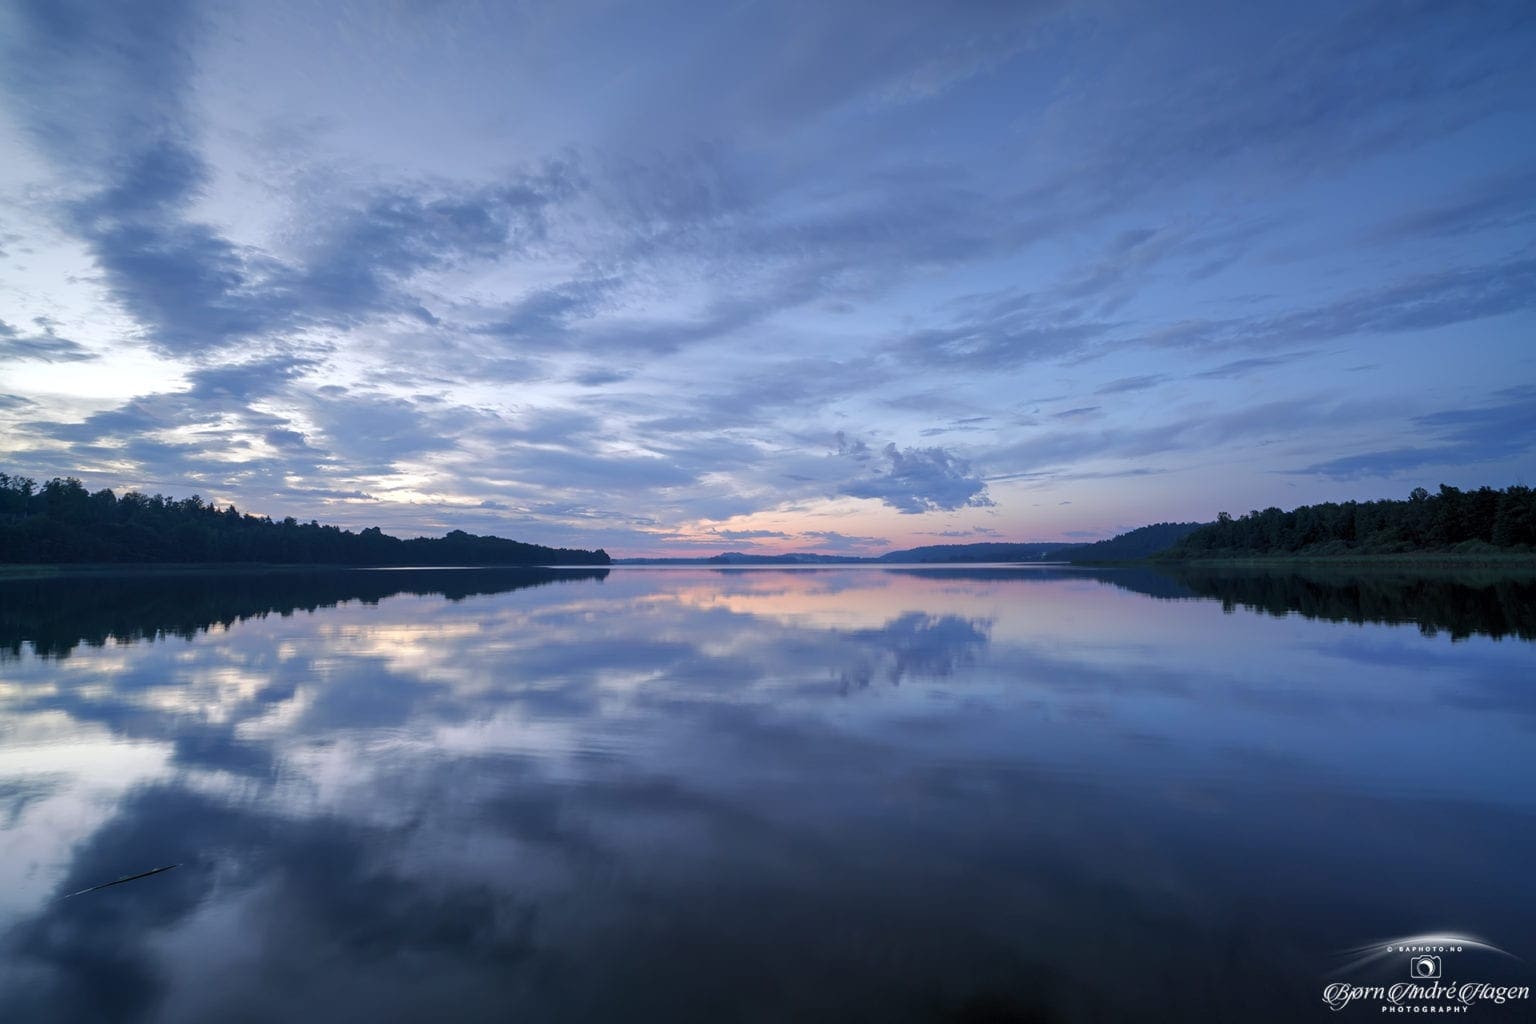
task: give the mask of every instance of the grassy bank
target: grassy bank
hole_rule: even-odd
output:
[[[1338,568],[1345,569],[1379,568],[1398,570],[1473,569],[1536,573],[1536,552],[1464,552],[1442,551],[1381,554],[1354,553],[1330,555],[1214,555],[1203,557],[1155,557],[1146,564],[1172,568],[1226,568],[1237,569]]]

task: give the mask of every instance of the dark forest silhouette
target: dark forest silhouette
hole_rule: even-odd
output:
[[[0,563],[23,564],[80,563],[247,563],[379,566],[438,565],[608,565],[607,552],[547,547],[456,530],[439,539],[425,538],[399,539],[372,527],[356,533],[331,525],[239,513],[232,504],[221,509],[195,495],[180,500],[130,491],[119,497],[107,489],[91,493],[76,478],[52,479],[40,486],[28,478],[0,473]]]
[[[1217,521],[1195,530],[1165,553],[1174,559],[1284,555],[1400,554],[1418,552],[1485,553],[1530,553],[1536,545],[1536,492],[1524,485],[1497,490],[1486,486],[1471,492],[1441,484],[1438,495],[1417,487],[1407,500],[1331,503],[1300,506],[1288,512],[1273,507],[1234,518],[1223,512]]]

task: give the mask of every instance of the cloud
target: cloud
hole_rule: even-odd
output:
[[[1428,466],[1467,466],[1526,456],[1536,452],[1536,386],[1521,386],[1498,391],[1498,403],[1462,409],[1443,410],[1412,417],[1415,435],[1430,443],[1382,449],[1323,461],[1289,472],[1304,475],[1317,475],[1342,480],[1376,477],[1389,477]]]
[[[553,407],[542,407],[506,414],[482,430],[481,437],[498,446],[507,446],[532,444],[545,445],[580,444],[596,438],[602,432],[603,420],[594,412],[580,409]]]
[[[1460,187],[1455,197],[1430,205],[1418,204],[1410,211],[1384,221],[1366,234],[1366,241],[1389,246],[1425,238],[1446,238],[1525,225],[1536,219],[1536,170],[1524,167],[1488,176]]]
[[[88,244],[113,296],[151,332],[151,342],[170,352],[186,352],[267,329],[287,319],[284,307],[255,255],[234,245],[207,226],[182,218],[207,181],[207,170],[192,144],[193,125],[186,98],[193,71],[191,49],[203,30],[188,4],[160,3],[152,16],[131,5],[103,8],[67,2],[22,4],[16,12],[12,49],[3,82],[23,113],[23,125],[73,186],[84,186],[85,193],[63,204],[63,221]]]
[[[1098,395],[1124,393],[1153,388],[1167,379],[1164,375],[1158,374],[1120,378],[1099,387],[1094,393]]]
[[[611,493],[674,487],[692,483],[697,479],[697,470],[670,459],[640,454],[594,454],[573,448],[539,448],[510,454],[495,461],[495,471],[511,481],[559,491],[593,491]]]
[[[1312,352],[1295,352],[1270,356],[1252,357],[1231,361],[1210,369],[1192,374],[1196,379],[1236,379],[1258,370],[1287,365],[1309,356]]]
[[[292,487],[279,489],[273,492],[274,497],[289,498],[339,500],[353,501],[357,500],[375,502],[380,500],[373,495],[359,490],[340,490],[328,488],[315,488]]]
[[[804,531],[804,537],[815,538],[817,549],[847,552],[863,552],[889,545],[888,539],[883,537],[851,535],[829,530],[821,531]]]
[[[623,382],[630,379],[634,376],[633,371],[597,367],[593,367],[579,372],[570,379],[584,387],[591,387],[595,388]]]
[[[1316,176],[1388,152],[1418,148],[1500,112],[1524,107],[1529,48],[1523,6],[1515,2],[1476,7],[1373,3],[1312,10],[1303,23],[1277,10],[1257,16],[1248,9],[1209,9],[1182,21],[1183,31],[1157,39],[1150,24],[1133,16],[1104,24],[1103,73],[1086,80],[1055,104],[1047,121],[1034,127],[1040,150],[1072,154],[1058,175],[1027,190],[1029,201],[1100,214],[1126,207],[1149,191],[1219,174],[1242,175],[1248,182]],[[1219,46],[1226,59],[1184,59]]]
[[[533,292],[510,306],[499,320],[475,328],[475,332],[521,343],[533,343],[550,347],[550,342],[568,337],[573,323],[577,320],[592,317],[599,310],[602,300],[612,294],[621,283],[618,278],[575,280]]]
[[[24,0],[9,11],[5,61],[0,61],[0,82],[18,99],[24,127],[45,150],[96,185],[112,180],[125,156],[131,164],[143,146],[153,150],[189,131],[186,91],[194,71],[193,50],[204,32],[194,4],[170,0],[156,4],[153,13],[131,5],[103,6],[83,0]]]
[[[1243,325],[1234,336],[1248,344],[1332,339],[1360,333],[1382,334],[1423,330],[1463,323],[1536,307],[1536,259],[1522,258],[1416,275],[1382,287],[1368,289],[1312,309],[1277,315]]]
[[[1143,464],[1147,457],[1185,451],[1217,452],[1273,438],[1295,438],[1297,423],[1305,423],[1310,431],[1336,432],[1378,419],[1387,410],[1396,407],[1396,402],[1331,401],[1313,397],[1279,400],[1212,414],[1188,415],[1158,423],[1132,426],[1108,426],[1099,430],[1078,429],[1038,434],[984,453],[988,482],[999,482],[1011,479],[1101,479],[1156,475],[1168,471]],[[1101,459],[1136,460],[1138,464],[1109,470],[1075,470],[1072,464]]]
[[[192,73],[189,50],[200,29],[183,4],[164,4],[151,18],[124,7],[109,13],[66,4],[49,11],[42,4],[22,10],[18,68],[5,82],[27,113],[27,125],[67,176],[90,183],[89,192],[64,204],[64,223],[87,243],[112,297],[139,322],[149,343],[166,354],[195,356],[276,333],[287,334],[320,323],[350,323],[350,317],[407,314],[430,323],[433,316],[401,287],[420,271],[502,256],[544,237],[544,210],[580,187],[574,169],[559,160],[479,187],[382,186],[364,190],[308,218],[297,261],[233,242],[214,227],[189,216],[211,179],[186,102]],[[89,102],[66,103],[66,97],[88,91]],[[80,75],[61,88],[61,69]]]
[[[767,539],[791,539],[796,535],[772,530],[721,530],[717,529],[710,532],[725,540],[734,542]]]
[[[987,494],[985,481],[973,473],[969,463],[941,447],[898,449],[894,443],[887,444],[877,457],[863,441],[846,442],[839,436],[839,456],[869,467],[867,473],[843,484],[838,492],[849,497],[874,499],[906,515],[971,507],[990,507],[993,503]]]
[[[1217,321],[1186,320],[1143,335],[1143,340],[1156,346],[1190,348],[1256,348],[1341,339],[1357,335],[1378,335],[1433,329],[1536,308],[1536,259],[1522,257],[1508,260],[1411,275],[1390,283],[1369,287],[1319,305],[1283,312]]]
[[[957,324],[951,327],[923,330],[907,336],[897,343],[896,350],[912,361],[928,365],[979,368],[994,366],[1006,367],[1068,355],[1092,342],[1105,337],[1110,329],[1108,324],[1071,322],[1060,315],[1015,313],[988,320]]]
[[[224,348],[262,333],[296,326],[299,314],[277,268],[266,268],[260,254],[237,247],[206,225],[169,220],[131,221],[117,217],[83,225],[81,234],[90,244],[115,300],[145,328],[149,344],[170,355],[196,355],[208,350]]]
[[[749,361],[739,356],[732,358],[734,372],[722,375],[725,379],[708,378],[682,403],[651,398],[634,408],[639,429],[670,434],[687,433],[715,434],[731,428],[771,428],[791,413],[798,420],[857,390],[877,386],[894,377],[894,371],[877,359],[866,357],[831,358],[822,356],[751,361],[750,372],[744,372]]]
[[[488,414],[464,407],[433,409],[397,396],[366,391],[350,391],[342,395],[310,398],[308,411],[329,449],[351,462],[391,467],[397,460],[455,449],[461,438],[477,425],[494,421]]]
[[[274,429],[266,432],[262,435],[267,444],[281,450],[305,450],[309,448],[305,434],[298,431],[287,429]]]
[[[248,401],[280,394],[289,383],[320,368],[320,361],[307,355],[280,354],[246,361],[199,367],[188,374],[189,385],[188,394],[201,400],[228,399]]]
[[[180,211],[196,195],[204,174],[199,159],[177,146],[177,156],[151,152],[148,164],[72,210],[79,235],[87,240],[116,300],[144,326],[150,343],[170,354],[197,355],[265,335],[289,333],[318,324],[346,325],[359,318],[404,314],[431,325],[435,319],[406,288],[414,274],[470,261],[497,259],[542,236],[544,209],[573,188],[565,169],[555,165],[488,186],[459,190],[434,187],[378,189],[307,225],[310,240],[297,261],[281,261],[256,248],[236,246],[210,226],[183,219]]]
[[[1360,289],[1331,301],[1299,309],[1216,320],[1185,320],[1128,333],[1124,324],[1084,317],[1082,309],[1031,293],[998,298],[987,305],[967,310],[947,326],[921,329],[893,340],[889,350],[908,364],[932,368],[982,370],[1048,360],[1096,357],[1139,347],[1166,349],[1257,349],[1439,328],[1536,308],[1536,259],[1520,258],[1409,275],[1393,282]],[[1307,356],[1310,350],[1234,361],[1195,376],[1210,378],[1233,376]],[[1161,379],[1155,375],[1129,378],[1106,387],[1131,391]]]
[[[1117,308],[1129,302],[1144,287],[1171,273],[1183,282],[1205,280],[1239,261],[1252,250],[1255,239],[1276,229],[1273,217],[1204,212],[1195,216],[1184,215],[1158,227],[1144,227],[1122,231],[1110,240],[1097,260],[1069,271],[1048,291],[1053,300],[1066,304],[1089,299],[1102,311]]]
[[[295,355],[276,355],[234,363],[205,366],[190,371],[182,388],[143,395],[75,421],[35,418],[42,407],[27,409],[35,417],[19,424],[16,433],[32,439],[31,468],[42,474],[76,474],[96,486],[131,487],[181,494],[214,491],[242,505],[275,509],[283,498],[321,496],[321,492],[359,490],[338,468],[326,438],[314,436],[308,423],[292,420],[313,398],[304,378],[321,366],[317,360]],[[323,479],[325,486],[294,489],[289,478]],[[359,459],[348,464],[349,472],[365,470]]]
[[[635,116],[644,113],[655,123],[643,125],[648,133],[710,139],[745,125],[762,132],[794,132],[815,121],[847,111],[921,102],[999,66],[1027,45],[1029,33],[1049,4],[979,4],[958,6],[922,2],[876,3],[863,1],[832,5],[803,2],[735,10],[733,16],[700,20],[687,15],[672,22],[675,32],[666,62],[643,68],[630,95],[618,97],[621,110],[634,112],[626,120],[638,131]],[[708,90],[693,88],[699,82],[712,83]]]
[[[382,312],[410,312],[432,322],[419,303],[398,290],[416,273],[469,261],[498,259],[544,239],[547,209],[573,195],[582,185],[573,166],[553,160],[533,172],[510,175],[507,180],[469,189],[427,185],[377,188],[342,206],[329,222],[322,222],[313,229],[314,242],[304,251],[304,268],[294,286],[302,303],[317,315],[375,314]]]
[[[32,360],[50,363],[87,361],[97,358],[95,353],[74,341],[58,336],[49,322],[41,322],[41,334],[24,334],[10,324],[0,319],[0,359],[16,361]]]
[[[35,421],[24,425],[64,441],[97,441],[105,439],[129,439],[150,432],[211,424],[230,416],[248,428],[265,430],[286,428],[286,420],[252,409],[249,403],[281,393],[287,384],[317,366],[314,360],[296,356],[275,356],[241,363],[201,368],[189,374],[187,387],[179,391],[156,393],[132,399],[114,409],[94,413],[79,422]]]

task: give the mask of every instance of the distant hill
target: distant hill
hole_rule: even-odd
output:
[[[1141,527],[1099,542],[1054,549],[1050,554],[1050,560],[1064,560],[1079,564],[1084,563],[1132,561],[1147,558],[1171,548],[1204,525],[1199,523],[1176,523],[1166,522]]]
[[[701,560],[702,564],[748,565],[785,564],[847,564],[865,562],[872,560],[853,556],[828,555],[809,552],[799,552],[776,555],[757,555],[738,552],[727,552]]]
[[[613,564],[656,565],[824,565],[853,564],[955,564],[997,562],[1034,562],[1065,557],[1065,553],[1082,545],[1047,542],[988,542],[957,545],[935,545],[892,551],[876,557],[799,552],[770,555],[728,552],[706,557],[686,558],[619,558]]]
[[[932,563],[1017,562],[1046,560],[1048,555],[1055,561],[1082,545],[1039,542],[1007,543],[1002,541],[966,544],[932,545],[889,552],[873,560],[888,563]]]
[[[725,552],[711,556],[651,558],[647,557],[615,558],[611,563],[615,565],[689,565],[701,566],[816,565],[861,564],[874,562],[875,559],[844,555],[830,555],[811,552],[801,552],[767,555],[738,552]]]

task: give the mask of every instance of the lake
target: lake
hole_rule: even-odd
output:
[[[0,1021],[887,1021],[1350,1020],[1381,1016],[1383,999],[1361,996],[1335,1012],[1322,1001],[1326,985],[1408,983],[1410,954],[1388,941],[1430,935],[1446,982],[1536,985],[1536,581],[1523,580],[953,566],[940,568],[453,570],[131,575],[0,581]],[[1532,1019],[1536,1003],[1483,990],[1464,1010],[1468,1019]]]

